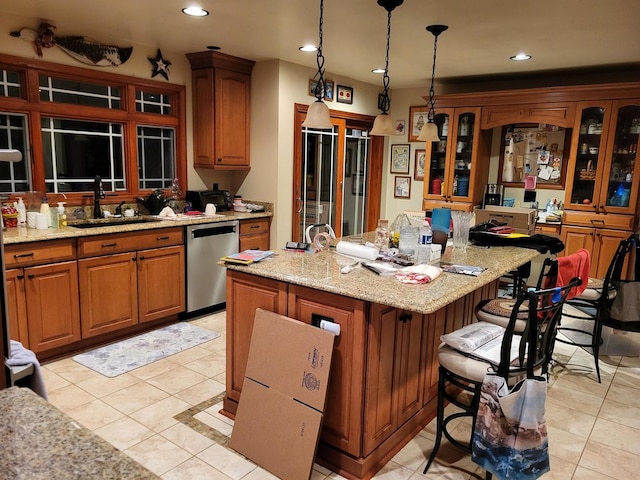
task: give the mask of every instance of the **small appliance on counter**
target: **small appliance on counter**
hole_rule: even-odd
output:
[[[214,184],[212,190],[198,191],[189,190],[186,192],[185,201],[190,203],[192,210],[195,210],[204,212],[206,205],[210,203],[214,204],[217,212],[224,211],[230,211],[233,207],[233,202],[231,194],[228,190],[222,190],[218,189],[218,184]]]
[[[501,206],[504,193],[504,186],[497,184],[488,184],[485,186],[485,190],[483,199],[482,208],[484,208],[488,205]]]

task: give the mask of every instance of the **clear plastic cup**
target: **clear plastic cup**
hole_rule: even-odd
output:
[[[453,245],[454,249],[460,249],[464,250],[467,248],[469,241],[469,231],[474,214],[473,212],[452,211],[453,229]]]

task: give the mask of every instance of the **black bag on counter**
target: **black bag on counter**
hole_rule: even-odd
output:
[[[634,235],[625,241],[625,254],[631,257],[629,261],[634,262],[633,275],[633,280],[620,280],[616,286],[616,295],[610,307],[609,317],[605,323],[605,325],[622,330],[631,331],[640,331],[640,240],[637,235]]]
[[[525,248],[535,249],[541,253],[548,253],[555,254],[564,250],[564,243],[557,237],[541,234],[535,234],[530,236],[516,237],[510,237],[499,235],[479,230],[481,231],[470,231],[470,239],[480,246],[515,246]]]

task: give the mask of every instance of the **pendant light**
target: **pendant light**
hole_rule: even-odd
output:
[[[418,141],[433,142],[440,141],[436,124],[434,122],[435,115],[434,106],[434,83],[435,79],[436,57],[438,36],[449,28],[445,25],[431,25],[426,27],[426,30],[434,35],[434,49],[431,82],[429,93],[429,105],[428,120],[424,125],[417,139]]]
[[[324,0],[320,0],[319,37],[319,43],[316,57],[318,70],[315,75],[316,83],[313,93],[316,98],[315,102],[309,106],[306,117],[302,125],[304,127],[322,129],[332,129],[333,126],[331,122],[329,109],[323,101],[326,87],[324,76],[324,57],[322,52],[323,42],[323,12]]]
[[[387,136],[397,135],[391,118],[387,113],[390,107],[390,100],[388,92],[390,79],[388,74],[389,54],[391,23],[391,13],[395,8],[403,3],[403,0],[378,0],[378,4],[387,10],[388,16],[387,27],[386,48],[385,67],[383,75],[383,90],[382,99],[379,108],[383,111],[375,119],[370,135]]]

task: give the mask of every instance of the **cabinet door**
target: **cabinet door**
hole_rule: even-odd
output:
[[[231,270],[227,270],[226,294],[227,298],[226,329],[227,344],[226,369],[226,393],[228,398],[236,402],[240,400],[240,395],[245,373],[256,308],[260,308],[283,315],[287,313],[287,285],[284,283]],[[230,405],[225,402],[225,408],[234,408],[238,405]]]
[[[594,254],[595,228],[581,227],[563,225],[561,229],[561,238],[565,246],[564,250],[560,253],[564,256],[572,254],[583,248],[589,251],[592,259]]]
[[[215,167],[249,167],[250,97],[250,75],[223,69],[217,67],[215,74]]]
[[[9,338],[21,342],[25,348],[29,348],[29,341],[26,304],[24,273],[23,269],[10,269],[5,271],[5,280],[6,278],[5,288],[7,311],[8,318]]]
[[[447,191],[451,201],[470,201],[473,196],[472,188],[473,184],[472,180],[474,171],[478,166],[474,156],[478,141],[480,108],[455,109],[451,147],[449,154],[450,167],[447,182]]]
[[[127,327],[138,323],[138,296],[135,252],[118,254],[78,260],[82,338],[87,338]]]
[[[605,154],[605,165],[600,192],[599,209],[608,213],[628,213],[633,214],[636,210],[640,181],[635,171],[635,164],[638,157],[637,150],[640,134],[640,99],[613,102],[612,120],[613,124],[609,131],[607,146]]]
[[[184,251],[184,246],[174,246],[170,247],[139,251],[137,255],[138,307],[139,323],[155,320],[184,312],[186,304],[185,291],[185,281],[184,274],[185,270]]]
[[[591,258],[591,277],[600,278],[604,278],[615,253],[621,240],[626,239],[632,232],[607,229],[596,229],[594,237],[594,252]],[[626,267],[623,267],[623,272],[627,271]]]
[[[78,280],[78,270],[76,261],[72,261],[54,264],[25,268],[25,282],[30,349],[36,353],[73,343],[81,339],[80,326]]]
[[[365,324],[365,302],[358,300],[303,287],[290,285],[287,316],[311,324],[313,314],[318,314],[325,318],[329,318],[340,325],[340,335],[336,338],[330,374],[329,397],[325,411],[321,440],[343,451],[356,456],[360,455],[363,426],[360,414],[362,410],[364,386]]]
[[[425,174],[423,188],[423,194],[424,200],[434,200],[438,201],[447,199],[446,189],[447,187],[446,180],[448,176],[448,169],[451,168],[448,164],[448,153],[452,148],[449,135],[450,127],[453,121],[453,109],[440,109],[435,116],[434,121],[438,129],[439,142],[426,142],[426,158],[428,162],[425,166]]]
[[[593,211],[597,212],[599,208],[600,196],[600,188],[605,170],[605,152],[606,140],[611,118],[612,103],[607,101],[593,103],[583,102],[578,103],[576,119],[572,139],[571,150],[576,157],[571,159],[567,171],[567,188],[565,196],[565,208],[576,210]]]

